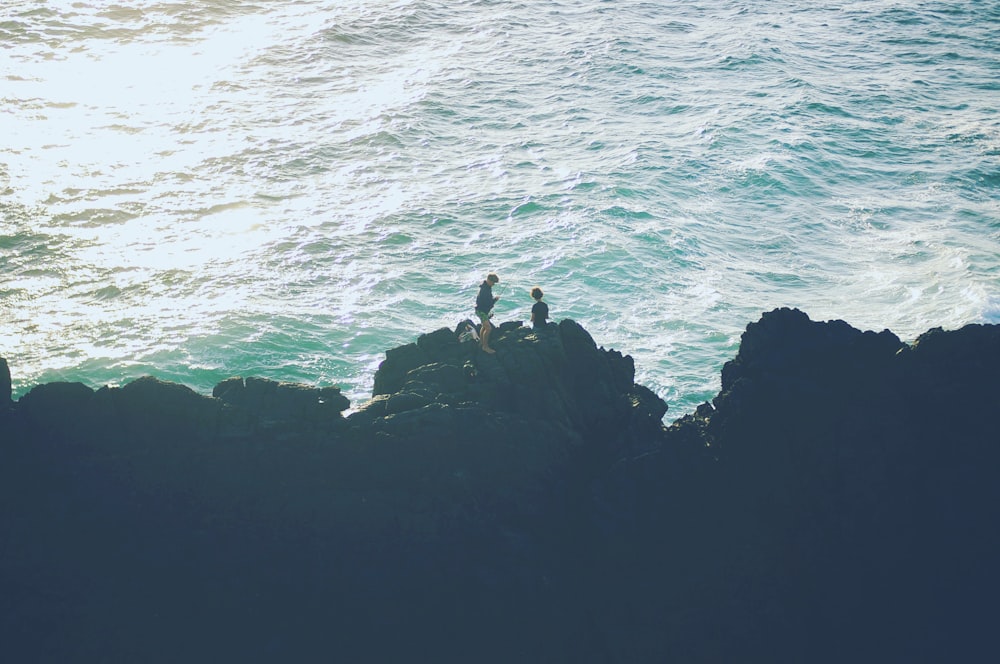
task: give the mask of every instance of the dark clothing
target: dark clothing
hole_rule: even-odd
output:
[[[545,325],[549,314],[548,304],[540,300],[533,305],[531,312],[532,316],[533,327],[541,327]]]
[[[492,286],[488,281],[484,281],[481,285],[476,301],[476,311],[481,312],[488,315],[494,306],[495,300],[492,291]]]

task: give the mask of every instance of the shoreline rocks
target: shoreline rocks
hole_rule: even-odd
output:
[[[35,387],[7,408],[0,432],[0,511],[1,656],[14,662],[41,651],[52,661],[174,661],[217,656],[248,661],[339,658],[373,662],[420,656],[437,661],[641,662],[682,661],[974,661],[991,651],[992,598],[1000,591],[1000,546],[995,413],[1000,401],[1000,326],[971,325],[955,331],[930,330],[908,346],[890,332],[861,332],[841,321],[815,322],[798,310],[778,309],[750,324],[712,402],[664,427],[667,404],[635,381],[632,358],[600,347],[579,324],[566,320],[535,332],[512,322],[496,327],[489,356],[451,329],[435,330],[388,352],[376,375],[373,398],[352,411],[340,391],[239,376],[220,382],[210,397],[148,376],[116,389],[55,382]]]
[[[0,407],[7,407],[12,401],[12,380],[8,364],[5,358],[0,358]]]

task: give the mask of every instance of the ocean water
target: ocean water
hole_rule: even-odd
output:
[[[638,380],[669,402],[668,422],[716,394],[722,364],[735,354],[744,326],[775,306],[800,307],[816,320],[842,319],[861,329],[890,329],[908,341],[929,327],[1000,321],[1000,6],[997,0],[740,1],[510,0],[67,1],[5,0],[0,14],[0,353],[10,361],[16,397],[38,382],[73,379],[96,387],[150,374],[206,392],[232,374],[340,386],[356,405],[367,399],[384,351],[471,316],[477,286],[489,270],[500,274],[498,321],[528,318],[531,286],[542,286],[554,317],[582,322],[599,344],[634,356]]]

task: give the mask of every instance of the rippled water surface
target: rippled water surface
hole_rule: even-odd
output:
[[[528,318],[531,285],[545,289],[552,314],[581,321],[600,344],[634,356],[639,380],[667,399],[676,418],[717,392],[720,366],[735,353],[744,326],[777,305],[800,307],[817,320],[841,318],[862,329],[891,329],[908,341],[927,328],[1000,319],[1000,2],[862,1],[858,2],[565,0],[559,2],[380,0],[44,2],[6,1],[0,10],[0,353],[11,363],[16,396],[40,381],[63,380],[118,384],[147,373],[207,392],[222,378],[242,374],[341,386],[355,403],[366,399],[385,350],[470,316],[477,286],[488,270],[500,273],[498,320]]]

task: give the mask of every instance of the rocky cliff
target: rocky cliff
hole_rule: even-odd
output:
[[[495,356],[443,328],[387,353],[376,375],[373,399],[354,410],[338,390],[239,377],[218,384],[210,397],[149,377],[112,389],[65,383],[39,385],[12,403],[6,362],[0,362],[0,651],[5,661],[464,661],[499,662],[936,661],[977,658],[988,649],[998,581],[997,413],[1000,327],[973,325],[951,333],[933,329],[909,346],[890,333],[861,332],[842,322],[815,323],[796,310],[775,310],[747,327],[738,355],[722,369],[722,390],[714,400],[664,428],[665,402],[635,382],[632,358],[598,346],[584,328],[569,319],[536,332],[508,322],[494,333]]]

